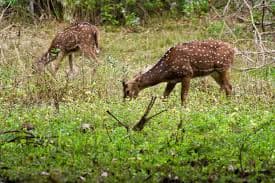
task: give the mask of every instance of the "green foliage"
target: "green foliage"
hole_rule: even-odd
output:
[[[56,56],[61,50],[58,48],[54,48],[50,50],[50,51],[53,56]]]
[[[246,25],[242,24],[238,24],[236,23],[233,28],[233,33],[238,37],[246,36],[248,33],[247,34],[247,29]]]
[[[180,11],[188,16],[195,15],[201,15],[208,12],[209,10],[209,4],[208,0],[202,0],[188,1],[182,0],[184,1],[180,1]]]
[[[275,13],[275,3],[271,3],[271,9],[274,16]]]
[[[253,11],[253,18],[255,22],[261,22],[262,16],[262,12],[257,11]]]
[[[38,1],[34,0],[36,6],[34,12],[40,16],[41,14],[46,12],[49,16],[53,15],[58,18],[63,18],[68,20],[77,19],[87,19],[95,21],[98,20],[103,23],[107,24],[118,25],[118,24],[130,26],[134,26],[139,25],[141,20],[143,21],[148,18],[148,15],[161,13],[165,12],[182,13],[188,16],[194,15],[196,16],[208,12],[209,8],[208,1],[206,0],[189,1],[181,0],[174,1],[170,0],[166,1],[158,0],[145,0],[141,1],[131,0],[120,1],[102,0],[67,0],[61,1],[57,0],[49,1]],[[2,0],[0,5],[11,3],[11,6],[14,7],[21,6],[21,11],[28,12],[29,7],[29,1],[7,0]],[[17,10],[20,15],[20,11],[17,8]]]
[[[13,5],[18,4],[20,1],[16,0],[0,0],[0,6],[9,5],[7,4]],[[23,1],[21,1],[21,2],[22,2]]]
[[[261,69],[257,70],[253,70],[249,73],[253,76],[267,80],[271,80],[275,81],[275,67],[268,67]]]
[[[155,0],[151,1],[145,1],[144,4],[144,8],[146,8],[146,10],[150,12],[152,11],[161,9],[163,7],[163,3],[159,0]]]
[[[16,9],[21,8],[26,8],[25,6],[27,5],[28,1],[26,0],[0,0],[0,7],[4,6],[4,7],[8,6],[12,7]]]
[[[140,25],[140,18],[138,17],[137,16],[135,13],[130,13],[132,14],[125,15],[125,23],[126,21],[125,25],[128,26],[135,26]]]
[[[118,19],[117,21],[114,15],[115,12],[120,10],[121,6],[118,4],[107,4],[105,5],[101,8],[102,14],[101,13],[102,21],[105,23],[109,23],[114,25],[118,25],[119,23]]]
[[[211,22],[207,28],[207,31],[209,35],[210,36],[214,38],[220,37],[225,25],[224,26],[224,22],[222,21],[215,21]]]

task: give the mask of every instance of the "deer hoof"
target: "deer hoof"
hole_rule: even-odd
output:
[[[79,70],[76,66],[73,70],[68,69],[66,72],[67,75],[69,79],[73,79],[76,78],[77,74],[78,76]]]

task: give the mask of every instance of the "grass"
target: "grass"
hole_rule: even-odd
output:
[[[223,29],[216,30],[214,24],[209,28],[207,19],[193,19],[188,21],[184,20],[154,20],[148,26],[139,28],[137,33],[121,27],[100,27],[102,51],[99,58],[105,63],[98,67],[94,74],[94,64],[80,55],[76,55],[77,64],[81,72],[76,78],[67,83],[64,72],[69,65],[66,60],[59,72],[57,82],[46,76],[39,78],[30,75],[30,63],[45,51],[56,31],[65,26],[51,21],[48,25],[22,26],[20,40],[16,36],[16,27],[7,33],[6,38],[2,37],[0,77],[0,103],[0,122],[2,131],[20,129],[23,123],[30,123],[34,125],[32,132],[36,138],[26,139],[24,133],[0,134],[0,181],[25,182],[154,182],[173,180],[187,182],[270,182],[274,181],[274,122],[274,67],[242,73],[232,70],[231,79],[234,89],[234,95],[229,99],[219,92],[218,86],[209,78],[203,86],[200,78],[192,80],[187,107],[180,107],[179,85],[166,102],[158,98],[151,114],[168,108],[168,110],[150,121],[141,132],[127,131],[108,115],[105,110],[109,110],[128,125],[133,126],[142,115],[152,96],[161,96],[164,89],[163,84],[142,91],[137,100],[122,102],[122,90],[121,81],[124,77],[129,78],[141,69],[156,62],[168,48],[177,43],[195,39],[200,40],[209,38],[213,35],[222,35],[223,40],[234,42],[233,38]],[[58,114],[52,104],[54,96],[61,106]],[[91,124],[91,129],[84,133],[81,129],[81,124]],[[236,57],[235,66],[244,66],[240,57]],[[247,48],[248,42],[237,46]],[[12,142],[7,142],[16,137],[22,137]]]

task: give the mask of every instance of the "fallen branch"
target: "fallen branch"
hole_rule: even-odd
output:
[[[157,116],[162,113],[167,111],[167,109],[166,109],[164,110],[163,110],[147,118],[147,120],[153,119],[152,118]]]
[[[18,141],[16,140],[27,139],[36,138],[36,136],[32,133],[30,131],[22,130],[9,130],[5,131],[1,131],[0,134],[0,135],[12,133],[23,133],[26,135],[24,136],[17,136],[11,139],[6,141],[7,142],[9,142],[7,143]]]
[[[5,13],[10,6],[12,2],[11,0],[9,3],[3,10],[0,17],[0,22],[2,21],[2,17],[3,18]]]
[[[251,63],[255,64],[257,62],[255,61],[251,58],[245,54],[244,54],[240,52],[241,53],[236,53],[236,55],[241,55],[241,56],[246,58],[248,62],[249,61]]]
[[[138,123],[137,122],[133,128],[134,131],[139,131],[143,129],[145,124],[148,120],[146,118],[151,110],[155,102],[156,98],[157,97],[152,97],[150,102],[145,111],[145,112],[141,118]]]
[[[264,54],[270,54],[275,53],[275,50],[271,50],[269,51],[267,50],[263,52],[261,51],[256,52],[250,51],[241,51],[237,50],[235,54],[236,55],[241,55],[241,56],[246,58],[249,62],[254,64],[257,62],[248,56],[249,55],[263,55],[267,56]],[[273,63],[271,62],[272,63],[268,63],[268,65]]]
[[[234,67],[232,68],[235,70],[242,72],[253,70],[260,69],[266,67],[270,65],[275,64],[275,62],[269,62],[271,63],[264,64],[256,67],[244,68],[239,69]]]
[[[18,133],[22,132],[29,135],[34,135],[32,133],[24,130],[9,130],[7,131],[2,131],[1,130],[0,135],[11,133]]]
[[[0,29],[0,33],[5,31],[13,27],[14,25],[15,24],[11,24],[9,25],[1,30]]]
[[[115,119],[118,123],[120,125],[126,128],[127,132],[129,131],[129,126],[125,124],[122,122],[108,110],[106,112]]]
[[[149,117],[147,117],[149,114],[156,100],[156,97],[152,97],[151,100],[144,113],[140,120],[136,123],[132,129],[134,131],[141,131],[144,127],[147,122],[153,118],[166,111],[168,110],[163,110]],[[117,121],[119,125],[124,127],[125,129],[126,127],[127,133],[130,129],[130,127],[123,122],[121,121],[108,110],[106,112]]]
[[[253,14],[253,10],[252,8],[246,0],[243,0],[244,3],[248,9],[250,14],[251,23],[255,32],[255,41],[256,45],[258,45],[262,53],[263,52],[265,51],[265,48],[262,41],[261,34],[259,32],[257,27],[256,27],[254,18]],[[265,56],[263,53],[262,58],[262,62],[265,63]]]
[[[275,34],[275,31],[272,31],[268,32],[262,32],[259,34],[264,35]]]
[[[2,144],[2,142],[7,143],[15,142],[23,139],[28,141],[27,142],[29,143],[30,141],[27,140],[33,139],[37,139],[40,141],[34,141],[33,143],[40,145],[41,145],[45,142],[48,142],[48,140],[44,141],[45,139],[54,138],[58,138],[58,136],[40,136],[34,135],[29,129],[28,131],[28,127],[27,127],[24,129],[14,130],[0,131],[0,135],[8,134],[12,134],[14,133],[19,135],[14,135],[14,137],[8,140],[2,141],[0,141]]]
[[[237,55],[244,54],[270,54],[275,53],[275,50],[271,50],[267,51],[263,51],[265,52],[260,51],[256,52],[250,51],[237,51],[239,52],[235,54]]]
[[[25,140],[30,139],[38,138],[32,134],[30,135],[24,136],[20,136],[14,137],[14,138],[7,141],[8,143],[18,141],[16,140],[27,139]]]
[[[274,34],[274,32],[259,32],[258,28],[256,26],[257,22],[255,22],[253,15],[253,9],[257,6],[265,7],[267,2],[265,0],[261,1],[258,5],[254,6],[248,5],[250,4],[246,1],[248,0],[243,0],[242,5],[244,5],[248,10],[250,15],[250,19],[249,20],[245,19],[242,17],[236,17],[239,18],[245,22],[250,22],[253,28],[254,32],[254,40],[255,44],[257,47],[257,51],[255,52],[249,51],[251,52],[243,52],[238,50],[235,55],[240,55],[246,60],[250,63],[254,64],[255,66],[258,61],[254,60],[250,55],[256,55],[261,58],[261,63],[264,64],[259,67],[248,68],[242,69],[236,69],[239,70],[243,71],[260,68],[265,66],[267,62],[267,54],[271,54],[275,53],[275,50],[271,50],[266,48],[263,41],[261,36],[272,34]],[[219,13],[217,9],[213,6],[211,6],[211,8],[218,17],[223,20],[225,27],[229,30],[230,34],[235,38],[234,44],[236,45],[237,42],[242,41],[246,41],[244,40],[238,40],[232,29],[229,26],[224,18],[231,0],[228,0],[227,3],[226,7],[225,7],[222,15]],[[262,17],[263,21],[264,17]]]
[[[227,11],[230,4],[231,0],[228,0],[226,5],[223,11],[223,17]]]

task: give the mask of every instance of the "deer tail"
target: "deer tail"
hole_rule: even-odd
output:
[[[100,37],[98,29],[96,28],[94,32],[94,36],[93,34],[95,42],[97,49],[99,49],[99,41]]]

